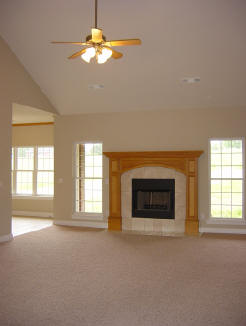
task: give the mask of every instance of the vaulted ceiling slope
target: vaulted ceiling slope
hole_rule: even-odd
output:
[[[67,114],[145,110],[200,108],[221,108],[246,107],[246,0],[153,0],[98,0],[98,26],[103,28],[105,34],[108,39],[139,38],[143,41],[141,46],[120,48],[124,55],[120,60],[110,60],[103,65],[88,64],[79,59],[67,60],[68,56],[79,50],[78,46],[52,45],[49,41],[80,41],[85,39],[94,23],[94,0],[52,0],[48,1],[26,0],[1,0],[0,5],[0,33],[27,70],[38,84],[60,114]],[[184,77],[200,77],[200,82],[194,84],[180,82]],[[94,88],[93,85],[103,85],[103,88]]]
[[[0,37],[0,107],[1,113],[5,110],[10,111],[12,106],[19,106],[23,105],[35,108],[44,111],[44,113],[55,115],[57,112],[48,99],[42,91],[37,83],[35,83],[31,76],[23,66],[4,40]]]

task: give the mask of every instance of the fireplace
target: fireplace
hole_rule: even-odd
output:
[[[178,151],[122,152],[104,152],[104,155],[109,158],[109,206],[108,229],[111,230],[122,230],[122,209],[126,206],[121,204],[121,197],[122,193],[127,193],[126,191],[122,191],[121,178],[128,171],[132,171],[136,169],[152,167],[163,167],[168,169],[172,169],[184,175],[186,180],[186,185],[185,190],[181,193],[185,195],[186,209],[183,215],[183,222],[185,222],[185,233],[191,235],[195,235],[199,232],[198,209],[198,190],[197,186],[198,182],[198,159],[203,152],[198,150],[196,151]],[[158,221],[146,218],[142,221],[138,218],[130,218],[130,220],[135,226],[135,222],[144,222],[145,227],[149,223],[153,221],[153,225],[160,224],[177,224],[180,213],[176,206],[175,219],[159,219]],[[131,206],[130,209],[130,214],[126,214],[131,216]],[[129,193],[131,198],[132,193]]]
[[[132,217],[148,218],[167,219],[175,219],[175,179],[132,179]]]

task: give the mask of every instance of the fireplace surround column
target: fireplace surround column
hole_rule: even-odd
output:
[[[152,166],[170,168],[174,169],[186,175],[186,206],[185,233],[188,235],[197,235],[199,232],[198,209],[198,159],[203,152],[204,151],[160,151],[156,152],[104,152],[104,155],[108,157],[110,161],[109,164],[109,180],[110,192],[109,196],[110,200],[110,214],[108,218],[108,230],[122,231],[121,201],[121,174],[129,170],[147,166]]]
[[[110,159],[110,169],[109,180],[110,202],[110,215],[108,218],[108,229],[111,230],[116,230],[121,231],[122,229],[121,205],[121,179],[120,164],[120,160],[118,159]]]

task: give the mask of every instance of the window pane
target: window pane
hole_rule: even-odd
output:
[[[85,166],[88,167],[92,167],[93,165],[93,156],[85,156]]]
[[[232,154],[232,165],[242,165],[242,154]]]
[[[19,147],[18,149],[17,147],[17,169],[20,170],[33,170],[34,166],[34,148],[32,147],[22,147],[24,148]]]
[[[95,157],[94,155],[94,166],[98,166],[101,167],[102,165],[102,156],[100,156],[96,155]]]
[[[96,201],[102,201],[102,192],[100,191],[93,191],[93,200]]]
[[[93,189],[96,190],[102,190],[102,179],[97,179],[93,180]]]
[[[38,147],[38,170],[54,170],[54,148],[52,147]]]
[[[98,178],[102,177],[102,167],[95,167],[94,170],[94,177]]]
[[[93,144],[86,144],[84,145],[85,147],[85,153],[86,157],[88,155],[93,155]]]
[[[211,204],[215,204],[220,205],[221,203],[221,193],[212,193],[211,196]]]
[[[242,166],[232,166],[232,178],[242,178],[243,174]]]
[[[221,154],[211,154],[211,165],[221,165]]]
[[[214,217],[221,217],[221,206],[219,205],[211,205],[211,216]]]
[[[221,192],[221,180],[211,180],[211,192]]]
[[[232,206],[232,217],[235,218],[242,218],[242,207],[240,206]]]
[[[214,178],[221,178],[221,166],[212,166],[211,169],[211,177]]]
[[[231,180],[222,180],[222,192],[231,192]]]
[[[242,193],[232,193],[232,205],[242,205]]]
[[[99,144],[94,144],[94,155],[102,155],[102,144],[98,143]]]
[[[231,193],[222,193],[222,204],[225,205],[231,205]]]
[[[93,177],[94,176],[93,173],[93,167],[85,167],[85,177]]]
[[[232,180],[232,192],[242,192],[242,180]]]
[[[33,173],[28,171],[22,172],[17,171],[16,176],[16,193],[19,194],[25,194],[25,195],[34,193],[33,192]]]
[[[91,179],[85,179],[85,189],[92,190],[93,188],[93,180]]]
[[[93,212],[93,203],[88,201],[85,201],[85,212],[89,212],[89,213]]]
[[[101,213],[102,211],[102,202],[94,202],[93,207],[94,212],[97,213]]]
[[[231,206],[229,206],[223,205],[222,208],[222,217],[225,218],[231,218]]]
[[[223,140],[225,141],[221,141],[222,154],[223,153],[231,153],[231,148],[232,144],[231,140]]]
[[[221,142],[216,140],[217,141],[213,140],[211,142],[211,153],[221,153]]]
[[[231,154],[222,154],[222,165],[231,165]]]
[[[231,175],[232,171],[231,166],[222,166],[222,178],[231,178]]]
[[[38,172],[37,175],[37,194],[40,195],[53,195],[54,193],[54,173],[52,172]]]
[[[89,190],[85,189],[85,200],[88,201],[92,201],[93,197],[92,194],[93,194],[92,190]]]
[[[242,140],[232,140],[232,152],[235,153],[242,153]]]

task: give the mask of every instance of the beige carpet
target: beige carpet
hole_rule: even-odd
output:
[[[78,326],[131,326],[135,325],[148,326],[246,326],[246,236],[206,236],[195,238],[182,238],[129,235],[104,231],[82,230],[52,226],[53,227],[19,236],[13,242],[0,244],[0,326],[54,326],[59,325]]]

